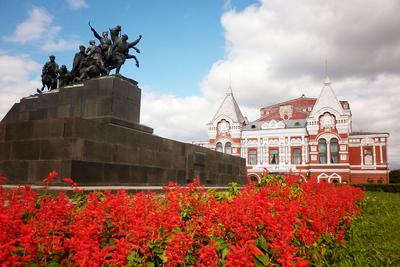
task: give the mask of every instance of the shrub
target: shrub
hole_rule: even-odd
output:
[[[264,184],[251,183],[239,189],[234,183],[226,195],[206,190],[200,185],[198,179],[186,187],[173,184],[167,186],[163,195],[148,193],[128,194],[123,190],[116,192],[91,192],[83,195],[71,179],[63,180],[74,187],[75,194],[70,198],[62,192],[55,196],[35,193],[27,186],[7,191],[0,189],[0,266],[24,265],[111,266],[136,266],[140,265],[157,266],[258,266],[266,265],[305,266],[311,263],[333,263],[337,257],[332,251],[343,242],[346,230],[353,217],[360,213],[361,208],[357,203],[363,199],[364,195],[361,189],[345,185],[341,186],[311,182],[299,184],[291,177],[269,177]],[[53,171],[45,180],[47,187],[56,176]]]
[[[400,182],[400,169],[396,169],[398,170],[391,170],[389,173],[389,181],[390,183],[394,183],[399,184]]]
[[[400,184],[357,184],[353,185],[353,186],[361,188],[366,191],[375,191],[386,192],[399,193],[400,191]]]

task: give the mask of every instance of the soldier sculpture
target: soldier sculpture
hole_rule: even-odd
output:
[[[126,59],[134,59],[137,67],[139,67],[139,62],[136,56],[129,53],[129,49],[134,49],[138,54],[140,51],[136,46],[142,38],[141,34],[134,42],[128,42],[128,37],[125,33],[121,35],[121,26],[119,25],[109,29],[109,31],[104,31],[101,36],[91,25],[89,21],[89,26],[95,38],[101,43],[97,46],[95,40],[91,40],[87,49],[82,45],[79,46],[79,51],[75,54],[71,71],[69,72],[66,66],[62,65],[60,69],[55,61],[55,56],[51,55],[48,62],[43,66],[42,73],[42,88],[36,91],[41,94],[46,86],[50,90],[57,88],[57,83],[61,87],[74,82],[79,82],[83,80],[109,74],[111,70],[116,69],[115,74],[119,75],[121,67],[125,63]],[[110,39],[108,32],[110,33]]]

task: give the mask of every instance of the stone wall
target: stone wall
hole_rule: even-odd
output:
[[[140,104],[140,90],[134,82],[117,77],[106,77],[88,81],[79,85],[67,87],[41,95],[23,99],[13,107],[0,124],[0,169],[9,179],[9,183],[23,183],[38,184],[52,170],[58,171],[61,178],[70,177],[82,185],[165,185],[170,181],[185,185],[198,175],[204,185],[224,185],[233,181],[244,183],[246,174],[245,159],[216,152],[205,148],[160,137],[152,134],[152,128],[139,124]]]

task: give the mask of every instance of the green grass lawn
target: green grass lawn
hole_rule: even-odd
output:
[[[345,253],[343,253],[343,258],[334,266],[400,266],[400,193],[370,192],[366,192],[367,199],[363,214],[355,219],[348,234],[347,241],[344,246]]]

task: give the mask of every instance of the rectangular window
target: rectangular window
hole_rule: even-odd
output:
[[[301,164],[301,149],[299,148],[296,148],[292,149],[292,164],[299,165],[297,164]]]
[[[372,156],[373,155],[372,150],[371,148],[366,148],[363,153],[364,155],[364,165],[373,165],[373,161]]]
[[[279,162],[279,154],[278,149],[270,149],[269,152],[269,164],[278,164]]]
[[[256,165],[257,163],[257,150],[253,149],[249,149],[248,152],[248,164],[251,165]]]

